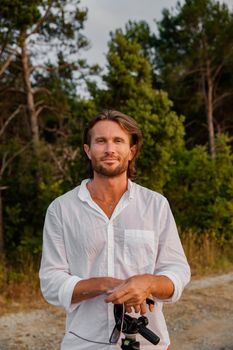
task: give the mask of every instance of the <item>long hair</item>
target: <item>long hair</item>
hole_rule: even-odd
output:
[[[134,158],[130,161],[128,166],[127,173],[128,178],[133,179],[136,177],[136,167],[135,162],[137,157],[138,157],[141,146],[142,140],[142,133],[138,125],[134,119],[118,111],[114,110],[104,110],[99,113],[85,126],[84,130],[83,139],[83,143],[89,146],[91,145],[91,131],[95,124],[96,124],[100,121],[106,120],[115,122],[124,130],[130,135],[130,146],[136,145],[136,152]],[[89,178],[93,178],[94,174],[91,162],[87,156],[88,162]]]

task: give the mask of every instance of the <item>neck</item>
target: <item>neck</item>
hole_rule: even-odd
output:
[[[119,200],[123,194],[127,191],[128,183],[128,181],[126,173],[114,178],[110,178],[99,176],[100,175],[94,173],[94,177],[87,187],[94,196],[102,200]]]

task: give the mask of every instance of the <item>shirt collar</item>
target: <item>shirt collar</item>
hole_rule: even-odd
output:
[[[79,197],[81,201],[86,201],[89,197],[90,199],[90,194],[88,190],[86,184],[87,186],[87,184],[90,180],[91,179],[86,179],[82,181],[79,189],[78,196]]]
[[[79,199],[82,201],[88,201],[86,200],[90,199],[90,194],[87,188],[87,183],[92,180],[90,179],[86,179],[82,181],[80,187],[78,194]],[[135,184],[130,180],[128,178],[128,197],[129,199],[133,198]]]

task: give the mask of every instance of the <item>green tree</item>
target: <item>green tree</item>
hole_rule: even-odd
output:
[[[28,236],[27,242],[41,238],[41,229],[45,208],[53,197],[60,194],[63,182],[69,178],[69,174],[63,174],[67,163],[72,162],[78,153],[69,145],[70,132],[69,121],[72,114],[71,106],[73,99],[78,95],[77,88],[78,83],[87,74],[89,68],[84,60],[78,58],[81,50],[88,47],[88,43],[82,32],[87,15],[87,9],[80,9],[80,0],[39,0],[33,1],[12,0],[2,0],[0,8],[0,136],[1,141],[0,160],[0,188],[3,189],[0,206],[0,220],[3,212],[5,219],[5,240],[9,251],[15,244],[19,246]],[[4,248],[3,224],[1,219],[0,246]],[[62,148],[65,154],[60,155]]]
[[[165,191],[166,194],[172,204],[173,210],[178,224],[183,232],[191,229],[196,233],[211,232],[218,236],[228,239],[233,235],[233,209],[232,205],[233,197],[233,157],[229,143],[230,139],[223,135],[216,139],[216,158],[213,162],[204,146],[197,146],[190,150],[185,150],[179,154],[176,164],[172,171],[171,179],[167,184]]]
[[[183,146],[183,138],[184,134],[183,121],[183,117],[178,117],[176,113],[172,111],[172,103],[168,98],[166,92],[154,89],[152,82],[152,68],[150,62],[144,55],[144,48],[140,45],[139,41],[128,33],[126,28],[126,34],[121,29],[111,34],[111,39],[109,43],[109,50],[107,55],[108,63],[108,72],[103,78],[106,85],[106,90],[92,92],[95,98],[96,103],[99,108],[114,108],[133,116],[142,128],[144,141],[141,155],[138,161],[139,175],[139,179],[142,184],[147,185],[156,190],[162,191],[165,184],[170,177],[170,170],[174,163],[174,154],[180,150]]]
[[[48,108],[38,96],[41,92],[46,93],[46,87],[38,87],[34,79],[38,70],[43,70],[44,75],[49,72],[54,68],[49,63],[52,58],[55,61],[56,67],[59,71],[71,66],[73,71],[79,69],[82,62],[72,55],[88,45],[87,41],[80,31],[83,27],[83,24],[86,19],[87,11],[81,10],[78,6],[81,1],[75,0],[65,1],[57,0],[15,1],[3,0],[1,3],[0,18],[1,69],[1,73],[7,75],[10,64],[15,60],[18,67],[18,72],[22,77],[21,85],[18,90],[14,85],[14,90],[19,93],[24,94],[24,100],[30,123],[31,136],[35,154],[35,156],[38,152],[38,147],[40,136],[39,117],[44,109]],[[52,57],[48,56],[48,49],[51,53]]]
[[[207,124],[210,154],[212,158],[216,158],[215,141],[216,132],[229,131],[232,126],[232,114],[231,103],[233,91],[232,77],[233,59],[233,16],[226,5],[213,0],[186,0],[184,4],[178,2],[175,11],[164,10],[162,19],[158,24],[158,34],[155,38],[154,43],[157,65],[164,88],[168,91],[170,98],[174,101],[176,110],[181,111],[187,116],[187,129],[189,134],[194,140],[193,144],[203,140],[200,136]],[[201,116],[205,116],[206,123]]]

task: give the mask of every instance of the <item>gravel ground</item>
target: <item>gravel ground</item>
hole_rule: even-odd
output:
[[[172,350],[233,350],[233,273],[229,274],[193,281],[185,291],[180,301],[175,304],[166,305],[165,310],[166,317],[171,338]],[[58,350],[59,346],[64,330],[64,313],[62,310],[49,306],[40,310],[34,310],[7,314],[0,317],[0,350]]]
[[[192,282],[189,287],[184,293],[180,301],[175,304],[166,305],[165,312],[171,338],[172,350],[233,350],[233,273],[230,274],[208,278]]]

